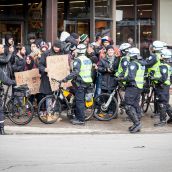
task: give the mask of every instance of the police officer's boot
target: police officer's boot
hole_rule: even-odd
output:
[[[134,125],[129,127],[129,131],[132,133],[135,133],[140,131],[141,127],[140,121],[137,114],[135,110],[132,106],[126,106],[126,112],[129,117],[134,124],[132,124]]]
[[[0,127],[0,135],[5,135],[4,127]]]
[[[167,124],[172,124],[172,108],[168,103],[166,111],[169,117],[168,121],[167,119]]]
[[[159,105],[160,121],[154,124],[155,127],[162,126],[164,126],[166,123],[166,105],[162,104]]]

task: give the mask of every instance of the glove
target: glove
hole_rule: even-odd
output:
[[[14,86],[16,86],[16,81],[14,80],[13,79],[11,85]]]

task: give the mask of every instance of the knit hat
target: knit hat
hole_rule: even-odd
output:
[[[106,51],[110,50],[108,49],[113,49],[114,51],[114,47],[112,45],[108,45],[106,48]]]
[[[85,41],[88,37],[88,35],[86,34],[82,34],[80,37],[80,41],[81,43]]]
[[[62,47],[62,42],[59,40],[55,40],[53,44],[53,47],[56,47],[61,49]]]
[[[79,37],[80,36],[76,33],[71,33],[71,35],[74,39],[78,39]]]

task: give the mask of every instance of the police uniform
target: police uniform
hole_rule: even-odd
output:
[[[2,94],[1,96],[2,91],[3,87],[2,89],[2,84],[7,85],[15,85],[15,81],[12,80],[6,76],[4,72],[3,72],[1,68],[0,69],[0,134],[4,134],[4,118],[3,105]]]
[[[139,131],[137,129],[141,130],[140,129],[141,125],[140,126],[140,121],[141,109],[139,105],[140,100],[140,96],[143,88],[144,78],[145,66],[143,66],[136,60],[132,60],[129,65],[124,77],[126,82],[126,87],[124,100],[125,102],[125,109],[127,114],[131,120],[134,124],[133,126],[129,127],[129,131],[131,132],[135,132]]]
[[[130,57],[128,56],[122,56],[119,63],[118,69],[115,75],[117,77],[124,77],[126,71],[129,64]]]
[[[75,98],[76,104],[75,115],[76,119],[74,119],[72,123],[75,124],[83,124],[85,121],[85,112],[84,114],[85,108],[85,95],[87,91],[91,86],[92,82],[92,61],[83,54],[79,54],[75,59],[73,65],[73,71],[64,79],[65,83],[67,80],[72,80],[72,83],[75,88]]]
[[[172,111],[170,110],[171,108],[169,104],[169,98],[170,80],[170,74],[171,74],[170,70],[170,66],[168,64],[164,63],[160,63],[160,64],[157,69],[154,75],[155,91],[156,94],[158,107],[160,115],[160,122],[156,123],[155,126],[161,126],[165,124],[166,122],[166,113],[168,114],[171,119],[172,117]]]

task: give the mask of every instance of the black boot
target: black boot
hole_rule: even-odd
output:
[[[5,135],[4,127],[0,127],[0,135]]]
[[[137,114],[135,110],[136,109],[131,106],[127,106],[129,107],[126,107],[126,112],[129,117],[134,124],[133,126],[129,127],[129,131],[132,133],[135,133],[140,131],[141,127],[140,121]]]
[[[172,124],[172,117],[171,117],[167,120],[167,124]]]
[[[167,124],[172,124],[172,108],[168,103],[167,108],[167,113],[169,117],[168,121],[167,119]]]
[[[155,127],[159,127],[160,126],[161,127],[166,125],[166,105],[162,104],[159,105],[160,121],[154,124]]]

